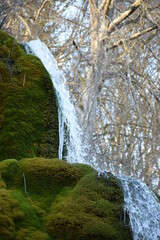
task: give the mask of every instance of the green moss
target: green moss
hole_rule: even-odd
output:
[[[31,55],[27,55],[14,39],[0,30],[0,131],[0,160],[11,158],[22,159],[20,158],[37,156],[50,157],[57,157],[58,153],[59,138],[58,135],[58,114],[56,96],[51,79],[39,59]]]
[[[39,217],[32,201],[28,198],[26,198],[22,192],[18,190],[12,190],[12,191],[4,189],[0,189],[0,204],[1,208],[0,215],[0,239],[9,239],[7,240],[14,239],[34,239],[32,240],[38,239],[38,235],[39,235],[39,239],[50,239],[43,226],[43,222],[40,217]]]
[[[59,193],[64,187],[72,187],[83,177],[87,172],[94,171],[91,167],[87,168],[84,164],[80,169],[77,165],[72,165],[64,161],[57,159],[52,159],[52,160],[41,158],[30,158],[32,159],[26,158],[28,159],[21,160],[19,170],[20,168],[20,173],[21,177],[23,172],[24,173],[26,178],[28,192],[32,193],[41,194],[45,194],[52,193],[52,197],[53,197]]]
[[[0,239],[6,239],[11,240],[9,239],[14,239],[15,231],[15,222],[23,217],[23,214],[20,209],[18,205],[18,203],[15,199],[11,197],[10,191],[8,191],[5,189],[0,189],[0,205],[1,209],[0,214],[0,237],[1,237]]]
[[[12,219],[4,215],[0,214],[0,226],[1,240],[9,240],[14,239],[15,230],[14,229],[14,223]]]
[[[20,56],[20,55],[24,53],[23,52],[22,48],[19,46],[14,38],[10,36],[6,33],[1,30],[0,31],[0,55],[6,58],[11,57],[13,60]]]
[[[33,226],[37,229],[40,229],[41,227],[41,223],[39,217],[37,215],[32,202],[30,198],[26,197],[22,192],[18,190],[15,190],[11,192],[12,197],[17,201],[20,208],[23,213],[23,218],[18,224],[19,229],[20,227],[24,227]]]
[[[23,229],[22,229],[18,232],[16,236],[16,240],[23,240],[21,239],[26,240],[48,240],[50,239],[48,235],[48,234],[38,230],[35,230],[31,228],[25,228]]]
[[[123,216],[123,197],[121,189],[118,184],[117,180],[111,175],[107,180],[102,177],[98,178],[95,170],[87,165],[81,164],[70,164],[64,161],[56,159],[32,158],[28,158],[20,161],[13,159],[5,160],[0,163],[1,178],[0,185],[0,203],[3,207],[3,211],[0,212],[3,222],[0,222],[0,228],[4,237],[1,239],[19,239],[34,240],[38,238],[44,240],[57,239],[75,239],[79,240],[84,239],[95,239],[99,240],[106,239],[115,239],[123,240],[132,239],[129,229],[124,226],[120,221]],[[24,184],[24,179],[26,184]]]
[[[10,75],[9,66],[7,62],[8,61],[3,60],[5,59],[0,58],[0,82],[10,82]]]
[[[6,187],[9,187],[14,186],[16,177],[17,177],[18,165],[18,161],[14,159],[8,159],[10,160],[5,160],[0,162],[0,170],[1,176],[5,182]],[[1,180],[2,182],[2,179]]]
[[[91,173],[91,174],[84,176],[70,192],[67,196],[58,196],[54,202],[51,208],[47,223],[48,230],[51,235],[53,239],[100,239],[98,240],[107,239],[131,239],[131,235],[130,235],[128,230],[124,231],[124,227],[120,220],[121,215],[123,215],[123,211],[122,207],[123,201],[123,196],[120,188],[115,178],[111,178],[107,181],[103,179],[97,180],[96,173]],[[114,199],[114,202],[111,201]]]

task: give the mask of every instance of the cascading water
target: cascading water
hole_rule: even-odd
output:
[[[35,55],[41,60],[46,69],[49,73],[53,82],[57,94],[59,109],[59,158],[62,159],[64,142],[66,143],[67,153],[67,161],[72,162],[87,163],[85,159],[84,148],[82,144],[82,132],[79,126],[74,107],[69,98],[69,94],[65,87],[65,79],[58,69],[56,61],[45,44],[38,40],[37,40],[26,43],[26,51]],[[160,204],[158,200],[151,190],[143,183],[138,180],[134,179],[130,177],[122,176],[117,176],[123,188],[124,196],[124,212],[129,214],[130,221],[130,225],[133,233],[134,240],[160,240]],[[65,130],[67,127],[67,134],[65,134]]]
[[[59,158],[62,159],[63,155],[63,148],[65,144],[67,154],[66,159],[70,162],[76,162],[83,163],[85,162],[84,158],[84,154],[82,142],[82,132],[79,126],[74,107],[69,98],[69,93],[66,89],[65,84],[66,80],[59,70],[55,59],[49,50],[46,45],[39,40],[34,40],[25,44],[25,48],[27,52],[33,54],[39,58],[50,75],[57,94],[59,113]]]
[[[117,176],[117,177],[122,185],[124,194],[124,214],[129,214],[130,222],[130,226],[132,230],[134,240],[160,240],[160,204],[158,199],[155,195],[147,186],[147,185],[138,180],[131,177],[125,176],[119,175],[121,176]]]

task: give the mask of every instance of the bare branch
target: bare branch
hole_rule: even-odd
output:
[[[32,34],[31,33],[31,29],[30,28],[26,21],[23,19],[25,18],[23,18],[19,15],[18,14],[18,18],[22,21],[26,28],[26,35],[27,33],[30,37]]]
[[[36,20],[37,20],[40,14],[40,13],[44,7],[47,2],[51,3],[51,1],[49,0],[45,0],[42,4],[38,11],[36,16],[35,19]]]
[[[101,12],[105,6],[106,13],[107,13],[111,0],[104,0],[101,4],[98,10]]]
[[[113,1],[108,1],[105,6],[103,17],[104,18],[105,18],[108,12],[110,5],[110,4],[113,5]]]
[[[94,12],[97,11],[97,7],[96,2],[95,0],[89,0],[90,5],[91,9],[92,12],[94,9]]]
[[[139,9],[140,4],[141,6],[142,0],[136,0],[130,7],[129,9],[124,12],[119,15],[121,16],[119,16],[111,22],[108,28],[108,33],[111,33],[117,25],[118,25],[124,20],[128,17],[134,12],[135,12],[138,7]]]
[[[107,47],[107,51],[109,49],[113,49],[121,45],[125,42],[127,42],[131,40],[133,40],[139,37],[148,33],[149,32],[155,30],[153,29],[157,29],[157,26],[152,26],[154,27],[150,27],[144,30],[131,35],[130,37],[123,39],[118,40],[118,41],[111,46]],[[108,38],[108,37],[109,36],[105,37]],[[106,38],[102,39],[103,40]]]

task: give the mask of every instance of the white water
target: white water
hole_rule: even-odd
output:
[[[82,132],[79,126],[74,107],[69,98],[69,93],[66,89],[65,84],[66,80],[59,70],[55,59],[49,50],[46,45],[39,40],[34,40],[25,44],[26,51],[33,54],[39,58],[50,75],[57,95],[59,112],[59,159],[66,158],[70,162],[76,162],[83,163],[85,162],[84,158],[84,154],[82,142]],[[65,145],[67,151],[67,155],[63,157],[63,146]]]
[[[28,52],[30,51],[40,59],[50,75],[56,90],[58,100],[59,110],[59,158],[62,159],[63,153],[63,144],[66,143],[67,151],[67,161],[72,162],[86,163],[84,155],[84,149],[82,143],[81,136],[82,138],[82,132],[78,124],[75,110],[69,99],[69,94],[65,87],[65,79],[58,69],[56,61],[45,44],[38,40],[30,42],[26,44],[26,48]],[[146,185],[138,180],[129,177],[121,176],[117,176],[122,185],[124,193],[124,211],[129,214],[131,228],[133,233],[134,240],[160,240],[160,205],[157,199],[153,193]],[[65,132],[65,126],[67,126],[67,134],[63,132]],[[67,140],[66,136],[70,136]]]
[[[130,226],[132,230],[134,240],[160,240],[160,204],[157,198],[153,192],[147,187],[147,185],[138,180],[131,177],[123,176],[117,176],[122,185],[124,194],[124,213],[128,213],[129,214],[130,222]]]

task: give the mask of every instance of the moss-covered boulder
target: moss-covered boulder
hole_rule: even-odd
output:
[[[56,96],[54,91],[52,82],[47,72],[38,58],[31,55],[27,55],[21,47],[15,40],[15,39],[0,30],[0,160],[11,158],[20,159],[26,157],[42,156],[45,157],[57,157],[58,153],[58,116]]]
[[[86,165],[80,164],[70,164],[64,161],[56,159],[32,158],[29,158],[18,161],[14,159],[0,161],[0,168],[1,175],[0,184],[0,239],[4,240],[8,239],[40,240],[85,240],[89,239],[96,240],[128,240],[133,239],[130,232],[123,222],[123,197],[121,189],[117,181],[112,175],[107,179],[102,176],[97,178],[97,172],[92,168]]]

